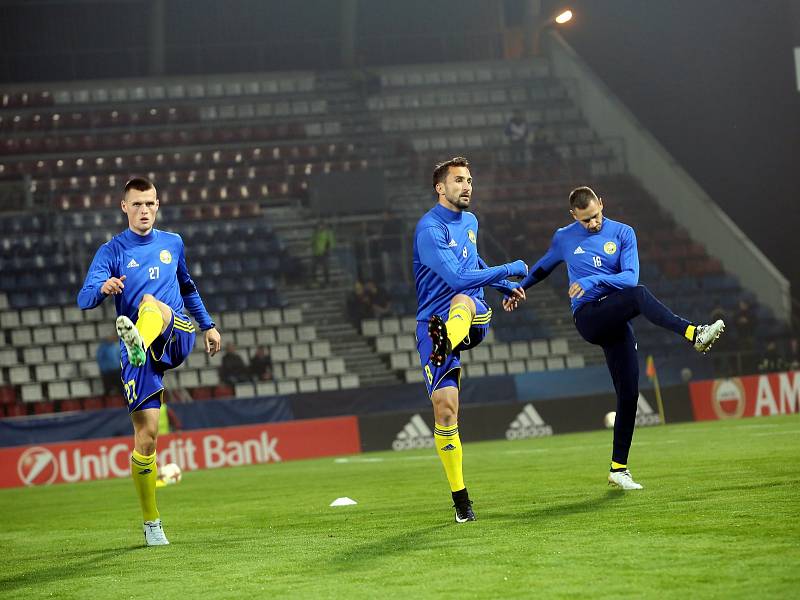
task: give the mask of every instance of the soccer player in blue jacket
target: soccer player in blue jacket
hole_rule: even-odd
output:
[[[220,350],[221,338],[202,301],[187,268],[183,241],[179,235],[154,228],[159,202],[154,184],[144,178],[134,178],[126,183],[121,208],[128,216],[128,228],[100,247],[93,260],[78,296],[78,306],[84,310],[95,308],[109,296],[114,296],[117,314],[116,326],[121,342],[122,381],[134,429],[134,448],[131,458],[131,472],[143,515],[145,544],[150,545],[168,544],[156,505],[155,493],[157,477],[156,448],[164,372],[179,366],[191,352],[195,341],[195,326],[183,313],[185,307],[204,331],[206,351],[212,356]]]
[[[641,489],[641,485],[633,480],[627,465],[634,428],[639,392],[638,386],[639,370],[636,341],[630,320],[641,314],[652,323],[682,336],[700,352],[707,352],[724,330],[725,324],[721,319],[710,325],[697,325],[672,313],[645,286],[639,285],[639,263],[636,236],[631,226],[603,217],[603,201],[587,186],[575,188],[569,195],[570,212],[576,222],[555,231],[549,250],[536,262],[521,284],[526,289],[543,280],[562,262],[566,263],[570,285],[568,293],[577,330],[586,341],[602,347],[617,395],[617,406],[609,483],[626,490]]]
[[[490,285],[505,295],[504,306],[514,305],[525,296],[519,284],[507,280],[511,276],[523,277],[527,272],[527,265],[521,260],[491,268],[480,258],[477,247],[478,223],[476,217],[466,210],[471,203],[472,181],[468,161],[462,157],[457,157],[437,165],[433,173],[433,185],[438,197],[438,203],[422,217],[416,226],[413,248],[413,265],[418,302],[416,340],[426,386],[433,405],[435,422],[434,439],[451,489],[457,524],[475,520],[462,472],[462,449],[457,423],[460,375],[460,352],[476,346],[485,338],[493,310],[484,302],[483,286]]]

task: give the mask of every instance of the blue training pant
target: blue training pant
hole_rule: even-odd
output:
[[[690,322],[674,314],[665,306],[644,286],[640,285],[615,291],[597,300],[580,306],[574,315],[576,329],[586,341],[602,347],[617,396],[617,402],[612,461],[622,464],[627,464],[635,423],[639,392],[639,366],[637,354],[637,344],[630,320],[641,314],[654,324],[683,336]]]

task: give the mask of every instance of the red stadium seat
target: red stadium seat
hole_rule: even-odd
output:
[[[123,397],[119,395],[113,395],[107,396],[103,399],[103,406],[106,408],[121,408],[126,406],[126,403]]]
[[[213,388],[207,387],[201,387],[197,388],[190,389],[190,394],[194,400],[199,401],[207,400],[213,398]]]
[[[24,416],[28,414],[28,407],[25,405],[17,403],[19,404],[7,405],[5,408],[5,413],[7,417]]]
[[[88,397],[83,400],[82,405],[84,410],[96,410],[104,408],[104,403],[102,397]]]
[[[37,402],[33,404],[34,408],[34,414],[45,414],[54,412],[54,402],[49,401],[45,402]]]
[[[71,411],[76,411],[81,410],[81,404],[80,400],[76,399],[70,399],[61,401],[60,406],[60,411],[64,412]]]
[[[9,404],[14,404],[16,401],[16,392],[14,386],[2,386],[0,389],[0,404],[6,405]]]
[[[213,394],[215,398],[230,398],[234,396],[234,390],[232,386],[223,385],[219,385],[214,388]]]

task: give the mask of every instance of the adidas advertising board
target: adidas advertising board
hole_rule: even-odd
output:
[[[553,435],[553,430],[551,426],[546,424],[534,407],[529,402],[511,423],[505,434],[506,439],[513,440],[548,436]]]
[[[635,423],[637,427],[657,425],[661,423],[660,415],[655,411],[642,393],[640,392],[637,403],[637,413]]]
[[[432,431],[419,414],[414,414],[402,429],[397,434],[392,444],[392,450],[399,451],[420,448],[432,448],[434,445],[434,439]]]
[[[557,434],[604,429],[605,414],[616,409],[616,398],[614,394],[600,394],[591,396],[571,397],[548,400],[536,400],[524,403],[463,404],[460,408],[458,422],[460,437],[463,442],[504,439],[509,440],[543,437]],[[390,450],[404,451],[416,448],[433,448],[432,432],[434,424],[432,411],[408,410],[408,411],[362,415],[358,417],[362,451]],[[686,385],[661,388],[667,422],[692,421],[692,410]],[[660,420],[650,391],[646,390],[638,401],[637,426],[647,426],[658,424]]]

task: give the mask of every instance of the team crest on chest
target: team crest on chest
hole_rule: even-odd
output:
[[[172,258],[171,253],[167,250],[162,250],[160,253],[159,257],[161,262],[165,264],[169,264],[172,262]]]
[[[476,235],[474,231],[470,229],[469,231],[468,229],[468,237],[470,241],[474,244],[476,244]]]
[[[605,253],[611,255],[613,255],[617,250],[617,246],[613,241],[609,241],[604,244],[603,248]]]

